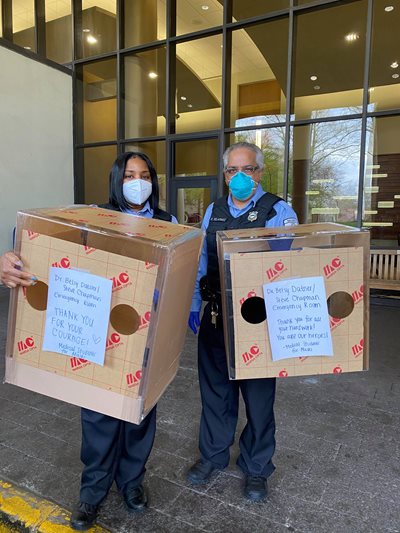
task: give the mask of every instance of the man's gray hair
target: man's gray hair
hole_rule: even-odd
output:
[[[243,148],[248,149],[252,151],[256,154],[256,163],[261,171],[264,167],[264,155],[261,149],[256,145],[251,143],[245,142],[239,142],[229,146],[225,151],[223,155],[223,160],[224,168],[228,167],[227,166],[230,153],[236,149]]]

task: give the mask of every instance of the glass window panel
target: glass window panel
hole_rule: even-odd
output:
[[[251,17],[263,15],[288,8],[290,3],[289,0],[260,0],[256,1],[242,0],[232,0],[232,21],[237,21]]]
[[[125,145],[124,151],[137,151],[145,153],[151,160],[157,172],[159,184],[159,204],[162,209],[166,210],[166,162],[165,158],[166,152],[165,141],[156,141],[154,142],[147,142],[129,143]]]
[[[222,25],[223,19],[223,2],[216,0],[177,0],[176,5],[176,11],[177,15],[176,28],[177,35],[181,35],[186,33],[190,33],[217,26]]]
[[[176,48],[176,92],[175,96],[176,114],[176,132],[181,133],[219,129],[221,125],[222,68],[222,36],[218,35],[178,44]]]
[[[36,51],[35,28],[34,0],[12,0],[12,14],[13,36],[13,42],[16,44],[29,50]]]
[[[117,150],[116,146],[102,146],[98,147],[86,148],[82,150],[83,154],[84,172],[84,202],[87,204],[100,204],[108,202],[109,194],[109,174],[112,165],[117,156]]]
[[[217,175],[219,165],[218,158],[218,139],[199,139],[199,140],[175,143],[175,177],[204,176]]]
[[[288,190],[292,205],[298,216],[301,223],[314,222],[338,222],[355,226],[357,215],[361,130],[361,120],[327,122],[298,126],[291,129],[290,148],[289,186]]]
[[[207,188],[196,187],[198,188],[177,188],[177,212],[176,216],[179,223],[193,226],[200,227],[206,210],[211,201],[210,188],[206,187]]]
[[[363,225],[371,230],[371,243],[385,248],[390,247],[399,248],[400,242],[400,115],[391,117],[369,118],[367,128],[364,186]]]
[[[166,34],[166,4],[165,0],[124,0],[124,47],[127,48],[151,42],[165,38]]]
[[[134,138],[161,135],[165,134],[165,105],[166,101],[165,90],[166,82],[165,47],[125,56],[124,60],[125,84],[124,98],[125,134],[125,138]]]
[[[293,92],[295,118],[300,119],[346,115],[361,112],[363,88],[367,0],[360,1],[331,7],[313,12],[304,13],[297,16],[297,26],[294,64],[295,68]]]
[[[78,103],[76,112],[78,120],[77,134],[78,138],[78,142],[94,142],[116,140],[116,114],[117,110],[116,95],[116,59],[109,59],[102,61],[98,61],[77,67],[78,91]]]
[[[3,25],[2,18],[2,4],[1,0],[0,1],[0,37],[3,37],[3,33],[2,29]]]
[[[400,4],[397,9],[388,10],[384,9],[390,7],[391,2],[380,0],[376,0],[372,3],[374,7],[373,16],[372,47],[371,52],[369,90],[369,111],[378,111],[400,107],[400,33],[398,29],[400,25]]]
[[[235,30],[232,34],[231,85],[231,101],[230,126],[235,127],[273,123],[285,120],[287,66],[288,26],[288,19],[284,18],[266,23],[247,27],[246,29]]]
[[[230,140],[231,144],[239,142],[248,142],[256,145],[260,147],[264,154],[264,168],[261,180],[262,185],[264,190],[283,197],[284,171],[285,127],[278,127],[276,128],[270,128],[237,132],[231,136]]]
[[[72,9],[70,0],[60,2],[59,0],[46,0],[45,5],[46,39],[46,54],[48,58],[58,63],[63,64],[70,62],[72,59]]]
[[[87,57],[104,53],[111,51],[116,50],[116,0],[82,0],[82,35],[76,36],[78,42],[82,41],[82,57]]]

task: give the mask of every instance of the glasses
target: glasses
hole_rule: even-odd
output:
[[[254,166],[248,165],[240,168],[238,167],[226,167],[224,172],[230,176],[234,175],[240,171],[246,174],[247,175],[253,175],[259,168],[258,166]]]

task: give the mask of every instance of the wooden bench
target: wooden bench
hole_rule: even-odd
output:
[[[400,250],[392,249],[371,249],[370,254],[370,274],[369,287],[371,288],[391,290],[400,290]]]

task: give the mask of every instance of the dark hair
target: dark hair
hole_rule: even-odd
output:
[[[141,152],[125,152],[117,157],[112,166],[109,177],[109,203],[116,208],[123,211],[131,208],[129,204],[126,200],[123,194],[123,183],[125,170],[128,160],[135,158],[141,158],[147,165],[150,173],[152,186],[152,192],[148,200],[151,207],[155,213],[159,211],[159,192],[158,177],[155,169],[151,161],[148,156]]]

